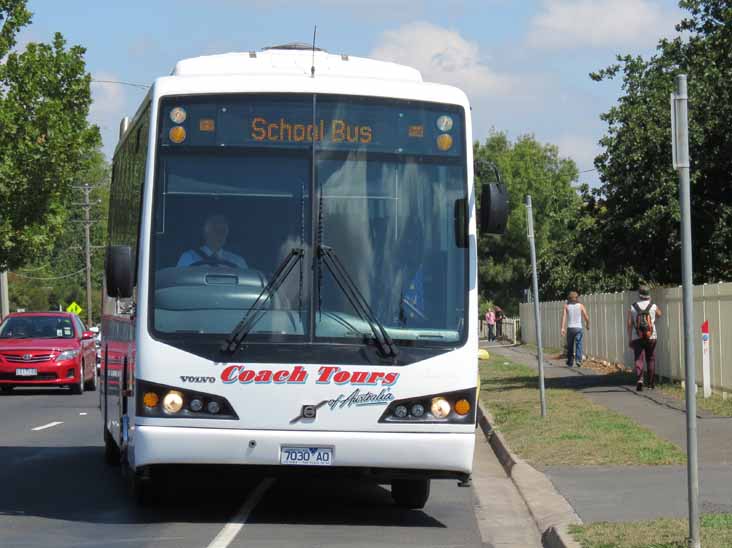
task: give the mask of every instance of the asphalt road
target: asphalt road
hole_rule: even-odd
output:
[[[429,547],[485,547],[478,524],[480,512],[491,512],[484,504],[476,517],[477,499],[473,489],[458,488],[455,481],[433,481],[431,498],[423,511],[402,510],[393,505],[387,486],[329,478],[266,478],[252,476],[204,475],[182,472],[173,477],[160,503],[152,508],[136,508],[118,469],[104,465],[97,392],[74,396],[58,389],[38,390],[16,389],[12,394],[0,396],[0,545],[4,548],[59,547],[174,547],[178,548],[271,547],[377,547],[402,546]],[[485,538],[485,520],[481,521]]]

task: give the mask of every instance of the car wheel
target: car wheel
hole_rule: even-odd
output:
[[[392,486],[391,493],[396,504],[402,507],[412,509],[420,509],[424,507],[429,497],[430,491],[430,479],[401,479],[392,481]]]
[[[72,395],[79,395],[83,394],[85,382],[84,381],[84,366],[83,361],[80,367],[79,382],[70,386]]]
[[[97,390],[98,381],[98,377],[97,372],[95,367],[94,373],[93,371],[92,379],[86,382],[85,387],[86,390],[93,392]]]

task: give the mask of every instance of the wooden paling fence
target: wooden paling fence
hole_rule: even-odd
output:
[[[732,394],[732,283],[706,284],[694,287],[695,350],[696,377],[698,384],[702,385],[702,352],[701,325],[705,320],[709,322],[710,343],[711,379],[712,389],[726,397],[728,393]],[[629,368],[633,366],[633,354],[628,345],[626,322],[626,315],[633,302],[638,301],[636,291],[617,293],[583,295],[580,300],[585,306],[590,317],[590,332],[585,332],[583,342],[585,354],[593,358],[621,364]],[[658,331],[657,362],[657,373],[664,377],[677,380],[684,380],[683,304],[681,287],[673,288],[660,288],[652,291],[651,299],[663,310],[663,316],[657,320],[656,325]],[[566,345],[560,333],[562,312],[564,301],[540,302],[542,318],[542,339],[545,347],[562,348]],[[520,307],[521,331],[521,341],[536,344],[536,333],[532,303],[522,303]]]
[[[503,321],[501,342],[517,343],[520,339],[521,322],[520,318],[505,318]],[[482,318],[479,322],[479,338],[484,339],[488,339],[488,325]]]

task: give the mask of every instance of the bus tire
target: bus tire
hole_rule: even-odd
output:
[[[391,488],[392,497],[397,505],[405,508],[414,509],[422,509],[425,505],[429,497],[430,491],[430,479],[399,479],[392,481]]]
[[[133,499],[138,506],[147,507],[154,505],[158,499],[157,486],[151,477],[145,477],[135,472],[131,471],[128,473],[131,477],[131,488]]]
[[[12,386],[4,385],[1,387],[2,393],[6,394],[12,392],[14,387]]]
[[[104,437],[105,451],[104,459],[106,464],[112,466],[119,466],[121,462],[121,457],[120,450],[105,426],[103,437]]]

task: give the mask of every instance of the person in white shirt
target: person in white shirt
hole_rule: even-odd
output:
[[[637,382],[636,387],[637,391],[642,391],[644,384],[644,356],[647,365],[648,385],[651,389],[655,388],[655,376],[657,331],[655,325],[656,319],[662,316],[662,311],[656,304],[651,301],[650,291],[647,286],[641,285],[638,290],[639,300],[631,306],[627,313],[627,333],[630,347],[634,353],[634,363]],[[645,319],[650,320],[650,325],[646,326],[640,324],[647,323]],[[643,318],[643,322],[639,322],[639,315]]]
[[[192,249],[183,253],[177,263],[177,267],[185,267],[203,264],[228,266],[233,268],[248,269],[246,261],[238,255],[223,249],[227,239],[229,230],[228,220],[222,215],[216,214],[208,217],[204,223],[203,232],[205,245],[197,249]]]
[[[566,366],[573,367],[575,360],[578,367],[580,367],[583,357],[583,334],[582,320],[584,319],[587,331],[589,328],[589,316],[583,304],[578,302],[578,293],[575,291],[570,291],[568,295],[568,299],[564,306],[561,327],[561,335],[567,337],[566,341],[567,347],[567,357]]]

